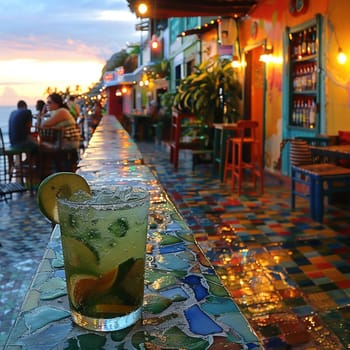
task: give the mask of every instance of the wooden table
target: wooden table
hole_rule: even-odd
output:
[[[321,163],[319,164],[300,165],[298,166],[292,165],[291,170],[291,208],[295,210],[295,196],[306,198],[309,202],[310,212],[312,219],[319,222],[323,222],[324,210],[324,196],[328,197],[328,202],[332,204],[332,195],[335,193],[342,193],[350,190],[350,169],[327,163]],[[298,191],[296,185],[298,183],[308,186],[308,190],[306,193],[303,191]]]
[[[150,129],[152,129],[152,121],[149,115],[141,113],[136,112],[134,113],[127,113],[124,115],[128,118],[130,125],[130,133],[131,137],[135,140],[141,141],[150,138],[151,133]]]
[[[144,307],[141,321],[134,326],[121,331],[111,332],[93,332],[77,326],[71,320],[67,296],[59,225],[55,227],[46,251],[33,280],[14,326],[10,333],[5,346],[5,350],[43,349],[47,350],[60,349],[126,349],[130,350],[143,349],[199,349],[203,350],[228,348],[233,349],[244,348],[258,350],[263,348],[247,321],[222,284],[212,266],[196,243],[191,231],[171,201],[153,173],[147,166],[135,163],[135,149],[127,141],[124,151],[124,164],[120,164],[118,151],[106,150],[104,160],[101,156],[103,147],[107,144],[123,145],[123,141],[115,141],[121,129],[114,117],[107,116],[103,118],[89,143],[89,148],[97,150],[84,157],[84,166],[78,168],[78,173],[85,177],[91,185],[101,183],[118,183],[141,184],[147,187],[151,195],[151,202],[147,240],[147,246]],[[102,134],[107,139],[101,140]]]
[[[215,171],[217,164],[218,166],[219,177],[223,182],[224,172],[224,167],[226,152],[226,142],[227,138],[233,136],[234,132],[237,127],[237,123],[213,123],[214,130],[213,153],[214,169]]]
[[[328,146],[310,146],[310,149],[313,154],[316,155],[329,158],[338,159],[350,159],[350,145],[330,145]]]

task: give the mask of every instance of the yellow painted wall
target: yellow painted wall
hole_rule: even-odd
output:
[[[350,1],[330,0],[326,18],[327,25],[325,29],[325,46],[326,68],[325,72],[326,78],[326,86],[327,134],[337,134],[338,130],[350,130]],[[348,57],[347,61],[344,65],[340,65],[337,61],[337,55],[339,45]]]
[[[282,122],[282,106],[283,82],[285,78],[284,63],[286,59],[283,49],[283,35],[287,27],[293,27],[315,18],[315,14],[320,14],[324,17],[322,38],[323,52],[325,65],[322,69],[325,80],[325,97],[324,101],[325,115],[324,132],[331,135],[337,133],[339,129],[350,130],[350,1],[338,0],[309,0],[309,5],[305,12],[297,15],[292,15],[289,10],[290,6],[290,0],[263,0],[254,10],[250,16],[239,23],[239,34],[241,49],[245,49],[266,41],[273,46],[273,55],[275,62],[266,63],[266,85],[265,116],[265,166],[271,170],[275,170],[280,158],[280,143],[282,139],[282,127],[286,127]],[[337,63],[338,41],[344,52],[348,54],[348,61],[344,66]]]

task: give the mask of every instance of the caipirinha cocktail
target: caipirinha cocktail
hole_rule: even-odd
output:
[[[96,330],[112,330],[121,329],[131,325],[140,318],[144,289],[144,268],[149,206],[149,193],[140,187],[120,186],[112,187],[102,187],[94,189],[91,194],[84,191],[78,191],[69,195],[58,195],[57,202],[68,294],[71,311],[74,321],[84,327]]]

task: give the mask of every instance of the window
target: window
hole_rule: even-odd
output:
[[[181,78],[181,65],[177,65],[175,68],[175,81],[176,87],[180,84]]]
[[[195,64],[195,63],[194,59],[191,60],[186,63],[186,74],[187,76],[191,74],[193,70],[193,68]]]

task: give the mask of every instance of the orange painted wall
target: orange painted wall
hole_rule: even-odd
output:
[[[315,14],[321,14],[323,18],[323,26],[322,41],[323,49],[322,53],[325,64],[322,68],[324,81],[325,97],[323,104],[325,118],[321,131],[331,135],[335,134],[340,130],[350,130],[350,16],[350,1],[336,0],[309,0],[309,5],[305,13],[294,16],[289,12],[290,0],[263,0],[250,15],[239,23],[239,37],[242,50],[266,41],[274,47],[273,56],[276,62],[266,64],[265,130],[265,161],[266,167],[273,171],[277,169],[280,155],[280,143],[282,139],[282,128],[287,126],[282,123],[283,105],[282,107],[283,83],[286,75],[285,66],[286,59],[283,49],[283,37],[286,27],[293,27],[315,18]],[[337,37],[339,44],[348,55],[348,62],[341,67],[336,60],[338,46],[335,37]]]

